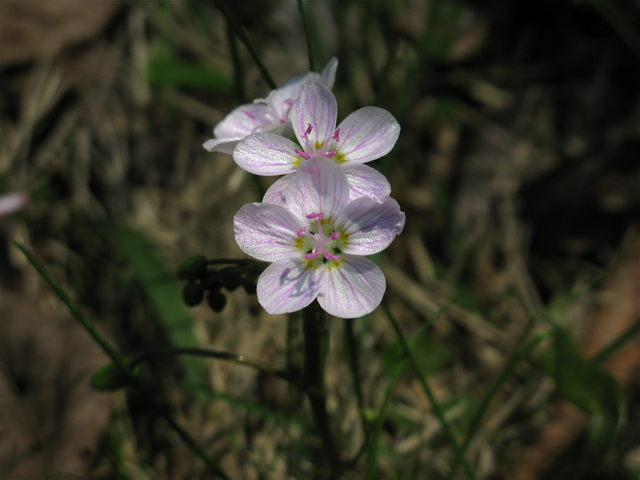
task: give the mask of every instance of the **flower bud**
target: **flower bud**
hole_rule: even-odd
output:
[[[219,291],[215,290],[211,290],[207,296],[207,302],[210,307],[214,312],[218,313],[222,311],[226,304],[227,300],[226,296]]]
[[[238,277],[234,275],[229,277],[224,280],[224,286],[226,290],[230,292],[236,290],[240,285],[240,281]]]
[[[191,280],[203,277],[206,273],[206,265],[207,261],[205,255],[197,254],[199,255],[194,255],[185,260],[180,266],[178,270],[178,277],[184,280]]]
[[[184,302],[187,306],[192,307],[199,305],[202,301],[204,297],[204,293],[203,289],[201,285],[191,281],[184,286],[182,293]]]
[[[250,279],[244,279],[242,283],[242,285],[246,293],[250,295],[256,294],[257,287],[256,282]]]

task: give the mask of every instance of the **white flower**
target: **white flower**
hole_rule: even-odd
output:
[[[247,104],[236,108],[214,127],[214,138],[207,141],[203,144],[204,148],[209,151],[218,151],[231,154],[239,141],[248,135],[259,132],[268,132],[278,135],[290,136],[292,132],[289,116],[291,107],[299,97],[302,86],[312,81],[318,80],[329,88],[333,88],[338,62],[334,56],[328,63],[322,73],[311,72],[291,79],[280,88],[271,91],[266,99],[257,99],[251,104]]]
[[[333,161],[318,155],[303,162],[283,193],[286,204],[254,203],[243,206],[234,217],[234,230],[237,243],[244,252],[261,260],[273,262],[260,276],[257,286],[258,302],[271,314],[293,312],[306,307],[317,298],[321,307],[330,314],[344,318],[356,318],[371,312],[379,305],[386,287],[384,275],[377,265],[363,256],[383,251],[403,229],[406,218],[396,201],[388,197],[380,202],[363,196],[349,203],[349,185],[344,171]]]
[[[300,145],[272,133],[258,133],[248,136],[239,142],[233,153],[233,158],[239,166],[251,173],[259,175],[286,175],[271,186],[263,201],[282,205],[284,201],[283,192],[298,167],[308,159],[321,157],[328,158],[341,166],[349,181],[351,201],[361,197],[368,197],[380,201],[389,196],[391,189],[388,180],[376,170],[363,164],[386,155],[394,147],[400,132],[400,126],[390,112],[377,107],[364,107],[347,116],[336,129],[337,111],[337,101],[331,90],[319,82],[315,81],[303,85],[299,98],[291,112],[291,125]]]

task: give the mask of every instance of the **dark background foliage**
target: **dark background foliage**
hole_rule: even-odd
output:
[[[638,409],[638,312],[640,176],[640,5],[633,0],[449,1],[305,1],[317,71],[334,55],[340,61],[335,89],[341,119],[360,106],[375,105],[391,110],[403,128],[398,144],[388,156],[371,164],[389,177],[395,197],[407,214],[407,229],[377,261],[387,276],[386,302],[409,336],[420,364],[460,439],[469,436],[467,455],[479,479],[631,479],[640,467]],[[182,303],[176,268],[188,256],[201,253],[212,259],[242,256],[233,239],[232,217],[244,203],[256,201],[273,179],[256,179],[238,169],[229,155],[207,153],[201,146],[216,123],[238,104],[267,96],[270,87],[213,2],[46,2],[0,2],[0,192],[28,191],[31,201],[24,210],[0,221],[0,393],[0,444],[0,473],[8,479],[73,474],[93,479],[212,478],[135,390],[104,395],[84,388],[101,355],[63,320],[65,310],[9,240],[25,243],[125,355],[132,355],[168,345],[201,346],[246,354],[279,367],[300,365],[298,318],[269,317],[243,289],[226,292],[227,304],[219,314],[203,305],[189,310]],[[234,478],[324,478],[323,457],[302,397],[281,381],[227,363],[162,356],[146,363],[140,375],[155,397]],[[363,405],[356,403],[342,321],[332,320],[327,376],[330,413],[345,438],[344,455],[354,457],[378,417],[381,428],[376,457],[369,449],[346,478],[447,479],[455,457],[414,375],[404,366],[402,351],[382,310],[355,322]],[[226,2],[278,85],[309,70],[304,32],[295,1]],[[502,380],[499,373],[528,345],[531,354]],[[487,412],[472,430],[474,411],[489,397]],[[544,332],[550,336],[539,343],[530,343]]]

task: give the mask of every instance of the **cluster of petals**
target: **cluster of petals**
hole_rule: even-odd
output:
[[[328,158],[340,166],[347,177],[350,188],[350,201],[365,196],[380,201],[389,196],[391,188],[387,179],[376,170],[363,164],[386,155],[394,146],[399,136],[400,126],[393,116],[386,110],[376,107],[365,107],[357,110],[345,118],[337,127],[337,101],[331,90],[320,82],[315,81],[303,84],[298,100],[291,109],[291,125],[299,144],[272,133],[258,133],[246,137],[238,143],[233,153],[234,160],[241,168],[258,175],[283,175],[267,192],[264,200],[272,203],[283,204],[284,198],[283,193],[297,168],[312,158]]]
[[[302,309],[317,299],[321,307],[330,314],[343,318],[356,318],[371,312],[379,305],[386,287],[384,274],[373,262],[363,256],[377,253],[385,249],[402,230],[405,222],[405,216],[396,201],[388,197],[379,201],[364,196],[350,202],[349,184],[344,171],[331,159],[321,155],[304,160],[282,192],[284,203],[280,204],[265,202],[248,204],[242,207],[234,217],[234,232],[237,243],[244,252],[260,260],[273,262],[260,276],[257,286],[258,301],[271,314],[287,313]]]
[[[28,200],[28,194],[21,192],[15,192],[0,196],[0,217],[7,215],[22,208],[26,204]]]
[[[269,132],[276,135],[292,136],[289,116],[291,108],[299,96],[302,86],[312,81],[318,81],[332,89],[335,79],[338,61],[334,56],[329,62],[321,74],[311,72],[291,79],[280,88],[271,91],[265,99],[256,99],[253,103],[240,106],[227,115],[214,129],[214,138],[204,142],[203,147],[209,151],[218,151],[231,154],[239,141],[248,135],[259,132]]]

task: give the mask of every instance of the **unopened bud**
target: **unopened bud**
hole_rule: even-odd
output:
[[[203,300],[204,296],[204,292],[202,286],[194,282],[188,282],[183,288],[182,295],[184,301],[187,306],[192,307],[199,305]]]
[[[185,260],[180,266],[178,270],[178,277],[185,280],[191,280],[203,277],[206,273],[206,265],[207,261],[205,255],[197,254],[199,255],[194,255]]]
[[[207,296],[207,302],[210,307],[213,311],[218,313],[222,311],[226,304],[227,300],[226,296],[219,291],[215,290],[211,290]]]

